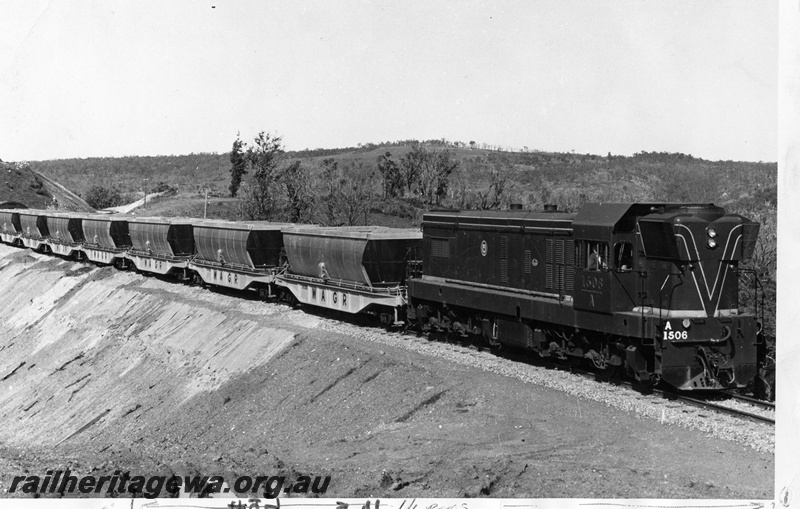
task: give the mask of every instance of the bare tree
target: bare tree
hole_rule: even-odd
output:
[[[500,208],[503,202],[509,177],[508,171],[506,171],[502,168],[495,166],[491,173],[491,179],[489,189],[483,193],[478,191],[479,203],[479,207],[484,210],[491,209],[496,209]]]

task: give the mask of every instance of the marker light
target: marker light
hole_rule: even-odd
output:
[[[683,328],[687,329],[689,328],[691,324],[691,320],[687,318],[682,321]]]

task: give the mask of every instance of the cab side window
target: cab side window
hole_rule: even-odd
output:
[[[623,272],[630,272],[633,268],[633,246],[631,242],[624,241],[616,243],[614,249],[614,265],[617,270]]]
[[[590,241],[583,242],[583,250],[582,257],[585,262],[583,265],[587,270],[603,270],[608,268],[608,244],[604,242]]]

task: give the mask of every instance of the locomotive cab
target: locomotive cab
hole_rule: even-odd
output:
[[[649,331],[661,348],[662,377],[677,387],[683,389],[741,387],[754,377],[757,370],[756,362],[742,362],[742,359],[756,359],[755,350],[760,339],[756,317],[740,310],[738,299],[738,264],[751,257],[755,246],[759,225],[739,215],[725,214],[723,209],[710,205],[675,205],[663,207],[638,221],[643,269],[647,275],[645,289],[647,296],[640,311],[650,314],[653,325]]]
[[[636,217],[648,211],[649,205],[629,204],[586,204],[577,215],[573,224],[576,250],[575,257],[577,280],[574,302],[575,309],[589,313],[577,313],[578,325],[589,326],[599,320],[608,321],[607,317],[598,317],[595,313],[609,314],[628,311],[637,305],[639,277],[636,269],[640,261],[640,249],[636,232]]]
[[[713,205],[683,204],[586,204],[576,216],[573,224],[575,248],[576,285],[574,297],[575,323],[581,329],[606,331],[615,337],[617,355],[624,358],[626,370],[640,381],[651,382],[661,379],[676,388],[686,390],[742,387],[752,380],[757,370],[756,349],[759,340],[757,318],[738,309],[738,264],[752,255],[760,225]]]

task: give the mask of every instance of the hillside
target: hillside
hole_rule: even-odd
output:
[[[448,149],[459,164],[448,185],[448,197],[457,205],[478,206],[470,201],[479,193],[487,191],[497,176],[504,180],[505,192],[504,204],[513,201],[535,208],[546,200],[573,208],[583,193],[586,199],[631,200],[710,201],[720,205],[737,207],[776,200],[777,164],[759,162],[709,161],[682,154],[640,153],[633,156],[603,156],[588,154],[529,152],[511,152],[443,145],[425,145],[434,150]],[[116,188],[123,193],[141,192],[144,187],[151,188],[162,182],[175,187],[184,195],[209,189],[212,196],[229,196],[230,163],[228,154],[200,153],[191,155],[76,159],[30,162],[32,169],[55,180],[82,195],[93,185]],[[377,170],[378,157],[390,152],[391,159],[398,163],[413,145],[379,146],[368,144],[366,148],[288,152],[283,155],[286,160],[299,160],[316,174],[324,159],[335,159],[345,173],[354,169]],[[379,173],[374,191],[380,191]]]
[[[0,204],[9,202],[20,203],[28,207],[41,209],[56,208],[63,210],[90,212],[94,210],[82,199],[77,195],[47,176],[38,173],[32,170],[29,165],[0,162],[0,169],[3,175],[3,183],[0,187]]]

